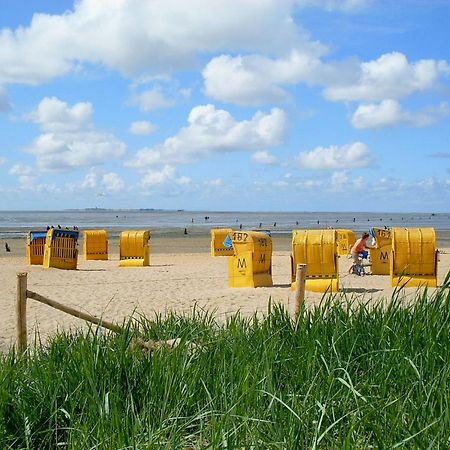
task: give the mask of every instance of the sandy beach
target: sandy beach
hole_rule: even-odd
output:
[[[239,310],[244,315],[266,312],[269,300],[283,304],[290,312],[294,309],[294,293],[290,288],[290,261],[291,235],[274,236],[272,269],[274,286],[261,288],[228,288],[227,257],[211,257],[209,253],[210,235],[205,233],[194,235],[170,235],[152,236],[150,267],[120,268],[117,241],[110,241],[109,261],[85,261],[79,244],[78,270],[45,269],[40,266],[27,266],[25,255],[25,241],[21,239],[10,240],[11,253],[1,252],[0,263],[0,283],[2,287],[0,298],[0,351],[6,351],[14,344],[16,332],[15,313],[16,273],[27,272],[28,289],[46,297],[112,322],[120,323],[131,315],[143,314],[148,317],[173,311],[180,313],[190,313],[194,307],[211,311],[220,321]],[[28,300],[27,318],[29,343],[33,342],[37,330],[43,341],[58,330],[85,327],[84,322],[33,300]],[[393,292],[388,276],[370,276],[361,277],[346,274],[351,260],[341,256],[339,264],[341,290],[357,301],[374,301],[380,298],[389,298]],[[439,247],[438,286],[442,282],[450,267],[450,247]],[[314,305],[320,301],[322,294],[306,292],[306,305]],[[405,290],[410,295],[414,294],[415,288]]]

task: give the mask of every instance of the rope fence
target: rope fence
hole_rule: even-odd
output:
[[[19,353],[24,353],[27,349],[27,299],[32,299],[41,303],[49,306],[65,313],[110,330],[114,332],[119,333],[123,331],[122,327],[102,319],[47,298],[41,295],[27,289],[27,273],[17,273],[16,315],[17,337],[17,348]]]
[[[48,306],[75,317],[110,330],[116,333],[121,333],[124,329],[116,324],[109,322],[85,312],[78,310],[43,296],[27,289],[27,272],[17,273],[16,312],[17,344],[17,349],[19,354],[26,352],[28,346],[27,337],[27,299],[31,299]],[[296,285],[294,298],[295,302],[295,306],[293,320],[296,322],[304,300],[305,290],[306,264],[298,264],[296,274]],[[162,341],[143,341],[139,338],[133,342],[143,349],[152,350],[163,346],[168,347],[173,347],[179,344],[179,338]]]

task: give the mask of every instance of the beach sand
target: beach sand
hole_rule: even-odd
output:
[[[79,244],[80,253],[77,270],[45,269],[41,266],[27,266],[25,255],[25,239],[10,240],[11,253],[6,253],[2,248],[0,260],[0,351],[5,352],[14,344],[16,335],[15,301],[16,295],[16,273],[27,272],[28,289],[56,301],[88,313],[119,324],[132,315],[144,314],[149,318],[172,311],[189,314],[194,307],[210,311],[221,321],[237,311],[246,316],[256,313],[264,314],[267,310],[269,299],[274,303],[281,303],[292,313],[294,308],[294,293],[290,288],[290,260],[291,234],[273,236],[273,287],[255,288],[228,288],[227,257],[211,257],[209,253],[210,239],[209,233],[183,236],[173,235],[152,236],[150,267],[122,268],[117,265],[119,260],[117,241],[110,242],[109,261],[85,261]],[[30,299],[27,308],[28,338],[30,344],[34,341],[36,330],[44,341],[58,330],[86,327],[85,322]],[[381,298],[389,299],[394,289],[390,287],[389,276],[370,276],[361,277],[346,274],[351,261],[346,257],[340,257],[340,289],[356,301],[375,301]],[[450,267],[450,247],[439,248],[438,284],[441,284]],[[306,292],[306,305],[311,306],[321,301],[322,294]],[[404,290],[412,296],[416,290],[412,288]]]

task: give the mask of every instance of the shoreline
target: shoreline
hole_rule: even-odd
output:
[[[151,230],[154,235],[165,234],[173,234],[187,229],[189,234],[198,234],[209,233],[210,228],[229,228],[236,229],[240,227],[247,230],[258,229],[269,230],[275,234],[291,233],[292,229],[322,229],[329,228],[350,229],[357,233],[365,231],[372,227],[432,227],[438,231],[450,232],[450,213],[385,213],[363,212],[262,212],[178,211],[133,210],[94,210],[39,211],[0,212],[0,239],[24,238],[29,230],[45,230],[47,226],[60,226],[72,229],[75,224],[80,230],[93,229],[105,229],[111,237],[118,236],[121,231],[147,229]]]

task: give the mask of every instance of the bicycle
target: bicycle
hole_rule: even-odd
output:
[[[360,276],[364,276],[368,274],[365,269],[366,267],[370,267],[371,264],[365,264],[363,263],[365,259],[368,260],[368,255],[369,257],[368,251],[364,250],[358,254],[358,262],[353,264],[350,271],[350,274],[354,274]]]

